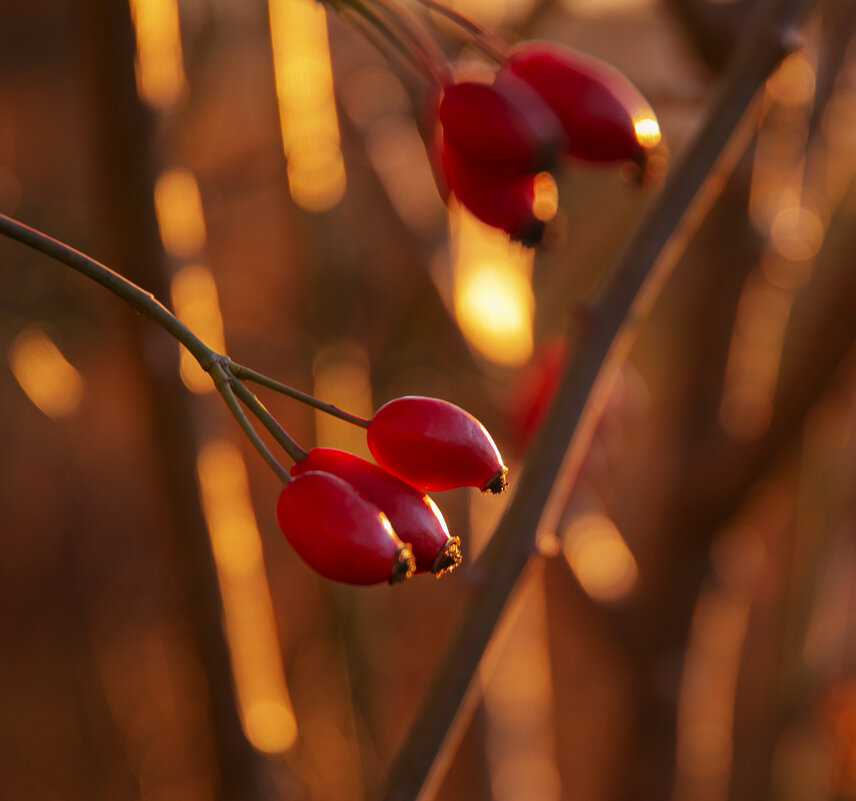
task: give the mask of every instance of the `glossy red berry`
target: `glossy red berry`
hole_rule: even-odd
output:
[[[442,514],[432,499],[424,492],[406,483],[377,465],[349,452],[335,449],[318,447],[310,450],[305,458],[295,464],[290,470],[294,477],[310,471],[321,471],[335,475],[352,485],[359,494],[379,508],[389,519],[397,535],[411,547],[416,563],[416,572],[432,572],[437,576],[458,566],[461,562],[460,539],[450,535]]]
[[[442,127],[442,138],[465,158],[473,160],[485,168],[509,169],[520,174],[550,170],[564,143],[564,133],[560,122],[547,104],[528,83],[509,72],[492,84],[465,81],[445,86],[438,104],[437,118]]]
[[[298,555],[314,570],[327,578],[344,583],[360,585],[400,581],[413,574],[415,566],[410,547],[399,540],[386,516],[373,504],[359,494],[350,484],[331,474],[316,471],[307,472],[288,482],[281,491],[276,506],[276,517],[281,530]]]
[[[545,228],[545,219],[540,219],[536,214],[536,194],[539,176],[490,167],[467,157],[461,153],[449,142],[444,142],[441,158],[443,171],[448,187],[462,205],[480,220],[488,225],[505,231],[514,240],[530,246],[537,244],[542,239]],[[541,215],[548,219],[553,214]]]
[[[373,456],[381,466],[408,483],[425,490],[443,490],[471,485],[496,494],[505,489],[507,469],[493,440],[483,425],[469,413],[449,402],[430,397],[406,396],[389,401],[375,413],[368,426],[367,441]]]
[[[566,152],[573,157],[590,162],[645,161],[649,149],[659,142],[660,133],[656,118],[648,102],[623,74],[608,64],[558,44],[546,42],[528,41],[514,47],[502,66],[502,70],[520,77],[536,90],[560,119],[566,135]]]

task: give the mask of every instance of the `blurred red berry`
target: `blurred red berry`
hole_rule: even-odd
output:
[[[465,410],[446,401],[430,397],[406,396],[391,400],[376,412],[368,425],[367,439],[372,455],[382,467],[412,485],[424,490],[444,490],[470,485],[497,494],[505,489],[507,469],[493,440],[483,425]]]
[[[460,203],[476,217],[488,225],[505,231],[514,240],[529,246],[535,245],[542,239],[546,222],[536,216],[536,189],[538,176],[488,166],[462,155],[450,142],[444,142],[441,158],[443,171],[448,187]]]
[[[409,577],[414,572],[415,563],[409,546],[401,542],[386,516],[345,481],[328,473],[315,471],[305,473],[291,480],[283,488],[276,504],[276,516],[280,529],[299,556],[316,572],[327,578],[348,584],[365,585],[385,582],[393,583]]]
[[[558,44],[528,40],[514,47],[501,69],[520,77],[536,90],[560,119],[566,135],[566,153],[579,159],[594,162],[614,162],[628,160],[644,163],[650,148],[658,144],[660,137],[659,125],[649,103],[623,74],[608,64]]]
[[[567,359],[567,344],[564,337],[556,337],[541,344],[514,383],[514,390],[510,395],[509,411],[508,411],[512,437],[518,454],[522,454],[544,417],[557,391],[560,376]]]
[[[361,495],[376,506],[387,516],[399,538],[410,545],[415,559],[417,572],[430,571],[439,576],[459,565],[461,561],[460,539],[450,535],[441,511],[428,495],[401,480],[377,465],[351,453],[337,449],[316,447],[310,450],[305,458],[295,464],[291,469],[291,475],[297,476],[313,471],[322,471],[336,476],[347,482]]]
[[[564,144],[564,133],[560,121],[538,93],[525,81],[510,73],[493,84],[465,81],[444,87],[438,106],[437,116],[442,128],[443,140],[463,156],[476,162],[485,169],[500,167],[519,174],[532,173],[550,169]]]

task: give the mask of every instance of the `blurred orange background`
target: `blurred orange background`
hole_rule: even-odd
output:
[[[856,60],[851,3],[825,0],[803,32],[804,44],[769,80],[750,121],[756,134],[689,245],[611,393],[580,478],[539,533],[545,555],[511,603],[480,671],[476,705],[444,768],[437,796],[445,800],[856,799],[856,423],[854,217],[856,209]],[[398,394],[438,395],[468,409],[488,426],[515,475],[524,458],[526,421],[562,358],[555,345],[575,307],[597,286],[654,195],[617,171],[571,165],[558,175],[559,212],[537,253],[515,245],[438,196],[419,131],[424,89],[393,54],[367,38],[351,17],[305,0],[6,1],[0,7],[0,210],[69,243],[149,289],[209,344],[246,365],[363,416]],[[0,545],[0,773],[4,798],[51,799],[364,799],[376,794],[466,599],[478,587],[470,568],[508,500],[457,490],[436,495],[450,528],[464,540],[465,566],[438,581],[422,575],[398,587],[353,588],[317,578],[291,552],[273,520],[279,482],[243,437],[201,369],[161,331],[101,288],[16,243],[0,243]],[[616,64],[650,100],[674,159],[700,126],[748,3],[695,0],[456,0],[454,7],[508,40],[544,36]],[[302,447],[329,445],[367,455],[363,431],[262,390],[264,402]],[[409,5],[435,32],[450,59],[476,59],[447,22]]]

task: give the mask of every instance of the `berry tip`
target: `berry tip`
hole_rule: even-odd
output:
[[[399,583],[410,577],[415,573],[416,567],[415,559],[409,544],[402,544],[397,550],[392,563],[391,572],[389,580],[389,584],[394,584]]]
[[[460,565],[462,561],[462,554],[460,546],[460,538],[456,536],[452,536],[446,542],[434,560],[431,570],[437,578],[446,573],[450,572]]]
[[[493,494],[500,494],[506,490],[508,485],[507,478],[508,468],[503,464],[500,469],[486,482],[482,489],[482,493],[489,492]]]

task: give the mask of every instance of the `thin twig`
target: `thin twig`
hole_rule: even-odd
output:
[[[238,397],[262,423],[274,438],[295,462],[302,460],[306,456],[306,452],[288,434],[285,430],[251,391],[239,381],[235,380],[232,385],[234,392]]]
[[[20,242],[64,264],[103,286],[143,314],[153,320],[188,349],[200,364],[211,376],[218,390],[255,446],[281,479],[286,482],[289,476],[260,440],[235,399],[235,392],[246,392],[245,402],[293,459],[300,459],[306,454],[287,434],[249,390],[239,384],[232,390],[230,369],[239,367],[207,345],[151,294],[121,275],[92,258],[37,230],[0,213],[0,234]],[[368,421],[336,410],[337,416],[367,427]],[[254,377],[260,375],[246,368],[239,368]],[[267,379],[282,391],[285,386]]]
[[[143,314],[156,322],[188,349],[204,369],[208,370],[220,355],[208,346],[150,293],[94,259],[43,233],[0,213],[0,233],[55,259],[108,289]]]
[[[234,376],[242,380],[254,382],[299,401],[314,408],[363,428],[368,428],[370,421],[360,416],[344,411],[333,405],[324,402],[308,394],[277,381],[252,369],[229,360],[227,367]]]
[[[498,62],[502,62],[508,54],[509,48],[507,43],[501,38],[464,15],[436,0],[419,0],[419,2],[427,8],[445,17],[468,34],[475,45]]]
[[[408,11],[399,4],[384,0],[366,0],[394,20],[399,32],[409,41],[417,55],[431,74],[438,85],[444,85],[450,83],[451,68],[448,58],[437,43],[421,26],[416,19],[412,17]],[[350,5],[355,5],[354,0],[339,0]],[[361,0],[356,0],[356,5],[362,5]]]
[[[405,67],[428,84],[435,82],[437,77],[433,69],[429,68],[424,59],[419,57],[380,17],[359,0],[327,0],[328,4],[340,14],[349,16],[351,24],[359,27],[360,33],[378,49],[388,57],[392,54],[403,63]],[[390,46],[392,50],[383,47],[383,42]]]
[[[787,1],[761,5],[736,49],[722,87],[696,140],[688,149],[590,307],[572,321],[573,351],[549,415],[536,438],[518,487],[484,553],[485,578],[464,609],[456,631],[424,697],[414,721],[390,769],[382,796],[385,801],[406,801],[430,795],[439,772],[433,768],[443,761],[444,744],[454,740],[462,705],[484,651],[510,595],[535,549],[535,531],[544,516],[550,517],[551,487],[556,487],[555,497],[566,498],[597,420],[597,409],[683,248],[699,221],[699,212],[712,201],[723,177],[747,142],[750,131],[740,124],[762,83],[797,40],[793,28],[805,15],[813,0],[791,3]]]
[[[211,367],[210,374],[219,393],[248,438],[257,450],[283,483],[290,481],[290,476],[262,441],[244,412],[237,400],[233,383],[223,366],[218,362]]]

